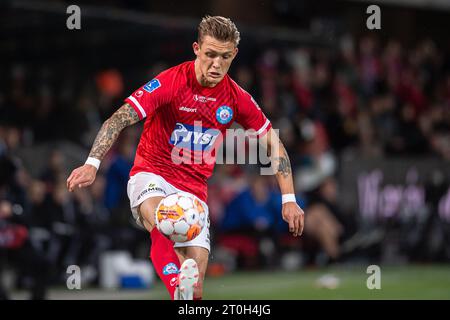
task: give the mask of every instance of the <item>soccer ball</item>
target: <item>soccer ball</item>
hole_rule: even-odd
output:
[[[206,214],[202,204],[192,195],[188,193],[179,192],[169,195],[160,201],[155,213],[155,219],[157,228],[161,233],[174,242],[184,242],[192,240],[199,235],[206,223]]]

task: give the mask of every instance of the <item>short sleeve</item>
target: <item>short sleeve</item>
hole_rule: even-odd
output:
[[[238,113],[237,114],[236,122],[243,126],[245,130],[254,130],[257,137],[263,136],[270,130],[271,126],[270,122],[261,109],[257,103],[250,94],[241,88],[239,88],[237,96]]]
[[[138,114],[140,119],[152,116],[158,108],[170,102],[172,95],[172,90],[173,78],[168,70],[166,70],[147,83],[136,90],[129,97],[125,99],[125,102],[129,103],[135,110]]]

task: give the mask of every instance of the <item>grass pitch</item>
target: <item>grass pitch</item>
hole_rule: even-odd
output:
[[[450,265],[407,265],[409,266],[393,267],[381,266],[381,289],[367,289],[367,279],[372,275],[367,273],[367,266],[340,266],[311,270],[306,269],[293,272],[274,271],[268,272],[238,272],[218,277],[207,277],[204,288],[204,300],[327,300],[342,299],[349,300],[394,299],[405,300],[414,299],[425,300],[429,299],[450,300]],[[152,300],[159,299],[168,300],[169,297],[161,281],[157,280],[153,288],[141,290],[104,290],[96,288],[83,288],[79,290],[69,290],[65,288],[56,288],[49,290],[48,299],[71,300],[93,300],[97,299],[106,300]],[[319,279],[325,275],[332,275],[333,286],[327,287],[320,284]],[[26,299],[26,293],[20,292],[12,296],[16,299]]]
[[[305,270],[297,272],[255,273],[240,273],[221,278],[207,280],[204,291],[207,299],[254,299],[287,300],[348,299],[352,300],[369,299],[450,299],[450,265],[445,266],[416,266],[394,267],[381,267],[381,274],[380,289],[368,289],[367,280],[372,274],[366,273],[368,267],[337,267],[311,271]],[[325,275],[333,275],[334,285],[326,286],[319,280]]]

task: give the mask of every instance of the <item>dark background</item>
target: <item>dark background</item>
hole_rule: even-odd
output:
[[[126,129],[103,163],[95,186],[72,195],[65,191],[64,182],[71,170],[84,162],[100,125],[122,104],[125,97],[166,68],[193,58],[192,46],[200,18],[207,14],[231,17],[242,34],[239,53],[230,70],[230,75],[254,97],[280,134],[292,161],[298,201],[307,213],[305,234],[300,240],[290,237],[280,216],[279,195],[273,177],[259,177],[254,167],[219,164],[210,183],[209,200],[212,228],[213,251],[218,253],[210,265],[210,275],[221,275],[237,271],[321,267],[343,263],[382,263],[387,264],[448,263],[450,259],[450,104],[450,62],[448,34],[450,27],[450,7],[446,2],[368,1],[296,1],[292,0],[206,1],[9,1],[0,2],[0,153],[1,157],[0,194],[3,230],[12,230],[14,246],[3,234],[2,268],[18,270],[17,288],[34,288],[37,270],[47,270],[46,285],[64,284],[67,264],[87,265],[93,272],[87,283],[99,286],[102,271],[99,262],[103,253],[122,249],[135,258],[147,259],[150,244],[146,232],[136,227],[131,219],[125,188],[142,124]],[[383,178],[376,187],[375,212],[364,212],[361,177],[381,171]],[[68,30],[66,7],[73,3],[81,8],[81,30]],[[381,7],[381,30],[368,30],[366,9],[372,3]],[[38,284],[35,297],[42,297],[42,283]],[[26,269],[31,265],[38,266],[34,272]],[[242,224],[229,223],[237,218]]]

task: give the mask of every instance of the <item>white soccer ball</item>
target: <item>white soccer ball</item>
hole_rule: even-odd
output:
[[[192,224],[190,225],[195,224],[199,222],[199,214],[197,210],[198,209],[190,209],[185,212],[185,215],[187,223]]]
[[[161,200],[156,210],[155,215],[156,226],[160,232],[174,242],[185,242],[195,239],[201,232],[205,226],[206,214],[205,209],[199,200],[194,196],[185,192],[179,192],[168,196]]]
[[[173,228],[175,233],[184,235],[187,234],[188,231],[190,227],[190,225],[186,220],[182,219],[173,224]],[[162,222],[166,222],[168,221],[164,221]]]
[[[164,234],[169,235],[167,234],[171,234],[175,231],[174,227],[174,224],[170,221],[168,220],[164,220],[160,222],[159,227],[160,231]]]
[[[201,214],[200,212],[199,219],[199,223],[202,228],[206,223],[206,216],[204,212],[202,212]]]

